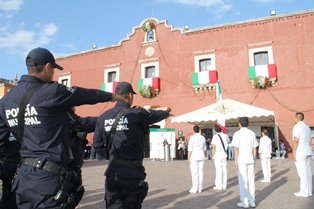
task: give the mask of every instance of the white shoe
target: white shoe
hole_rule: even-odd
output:
[[[245,204],[244,202],[241,202],[237,203],[237,206],[243,208],[249,208],[249,204]]]
[[[189,193],[196,194],[197,192],[198,191],[189,190]]]
[[[286,159],[283,157],[281,157],[281,159]]]
[[[222,188],[214,187],[212,188],[215,190],[222,190]]]
[[[199,188],[198,193],[202,193],[202,189],[200,189]]]
[[[279,159],[279,157],[274,158],[277,159]]]
[[[249,202],[249,206],[253,208],[257,207],[256,206],[254,201],[252,200],[250,201]]]
[[[295,196],[300,197],[308,197],[313,195],[303,195],[299,193],[294,193]]]

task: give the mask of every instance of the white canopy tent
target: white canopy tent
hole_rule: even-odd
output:
[[[229,99],[224,99],[223,103],[225,110],[226,126],[230,127],[234,126],[238,126],[238,122],[240,117],[249,117],[249,126],[267,126],[276,127],[276,121],[274,112],[268,110],[253,106],[243,103]],[[219,104],[215,103],[210,105],[196,110],[176,117],[171,117],[171,123],[178,123],[182,122],[187,123],[198,125],[202,125],[211,127],[215,127],[214,126],[220,114],[217,110]]]
[[[280,144],[279,143],[278,134],[278,126],[276,122],[275,112],[271,111],[250,105],[229,99],[223,100],[223,105],[225,109],[225,127],[238,127],[239,119],[241,117],[249,117],[249,126],[261,126],[274,127],[274,134],[276,145]],[[221,115],[217,110],[218,108],[218,102],[210,105],[193,111],[176,117],[171,117],[171,123],[188,123],[196,125],[203,127],[213,128],[217,120]]]

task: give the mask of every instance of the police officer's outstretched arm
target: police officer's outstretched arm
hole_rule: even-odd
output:
[[[141,108],[141,114],[139,114],[141,123],[145,126],[149,126],[150,125],[158,122],[169,117],[174,115],[170,114],[171,108],[167,107],[167,109],[165,110],[148,110]]]
[[[97,117],[80,117],[82,122],[82,127],[85,132],[90,133],[94,132],[95,130],[96,125]]]
[[[103,157],[105,157],[106,149],[105,147],[107,140],[106,136],[105,138],[104,127],[104,120],[99,117],[98,119],[97,117],[97,122],[95,128],[93,140],[93,147],[98,154]]]
[[[57,85],[55,91],[55,98],[54,103],[55,101],[58,106],[65,106],[69,107],[78,106],[86,104],[94,104],[102,102],[106,102],[113,101],[111,102],[120,101],[124,101],[124,99],[118,95],[108,92],[96,89],[89,89],[76,86],[70,88],[61,84],[54,84]]]
[[[125,102],[125,97],[124,99],[121,95],[113,94],[112,95],[112,102]]]

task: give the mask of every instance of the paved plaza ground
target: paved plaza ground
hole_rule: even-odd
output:
[[[145,159],[144,164],[147,174],[147,179],[150,187],[148,195],[144,201],[142,209],[205,209],[209,208],[213,209],[217,208],[222,209],[233,209],[238,208],[236,205],[239,200],[239,191],[237,179],[237,171],[233,161],[228,161],[228,182],[227,189],[219,191],[213,190],[215,174],[215,170],[214,163],[209,160],[205,160],[203,192],[196,194],[191,194],[187,191],[191,188],[191,176],[187,160],[180,161],[176,160],[166,162],[149,159]],[[293,160],[289,159],[280,160],[272,159],[272,183],[261,183],[262,176],[260,160],[257,160],[255,169],[256,175],[255,181],[256,191],[256,208],[263,209],[314,209],[314,196],[306,198],[298,197],[294,196],[294,192],[298,192],[299,186],[299,180]],[[86,191],[84,196],[80,204],[77,208],[84,209],[97,209],[104,208],[104,204],[103,200],[104,194],[104,178],[103,174],[109,161],[86,160],[83,167],[83,181]]]
[[[144,201],[142,209],[238,209],[236,205],[239,200],[239,191],[237,179],[237,171],[233,161],[228,161],[228,180],[227,189],[219,191],[213,189],[214,184],[215,172],[214,163],[209,160],[205,160],[203,192],[196,194],[191,194],[187,191],[191,188],[191,176],[187,160],[160,161],[149,159],[145,159],[144,164],[147,174],[147,179],[150,187],[148,195]],[[255,169],[256,175],[255,181],[256,191],[256,204],[258,209],[314,209],[314,196],[306,198],[298,197],[294,196],[294,192],[298,192],[299,186],[299,180],[293,160],[289,159],[280,160],[272,159],[272,183],[261,183],[262,176],[260,160],[257,160]],[[104,208],[104,172],[109,161],[86,160],[83,166],[83,183],[86,191],[82,200],[77,208],[82,209],[99,209]],[[312,169],[314,175],[314,160]]]

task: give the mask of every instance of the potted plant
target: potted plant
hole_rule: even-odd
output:
[[[139,90],[140,95],[145,98],[152,98],[156,96],[157,96],[158,92],[157,89],[156,89],[153,87],[149,85],[143,85]]]
[[[254,88],[263,89],[264,89],[268,88],[272,86],[272,82],[270,81],[268,77],[263,76],[259,75],[261,76],[256,76],[253,80],[253,84]]]

